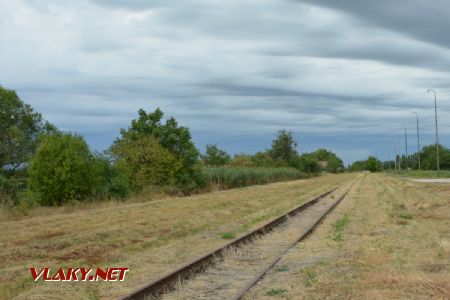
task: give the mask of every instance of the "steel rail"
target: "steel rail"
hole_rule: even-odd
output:
[[[215,259],[218,257],[223,257],[223,252],[231,247],[239,247],[257,237],[266,234],[276,227],[285,222],[291,217],[295,215],[318,202],[329,195],[336,191],[338,187],[334,187],[326,192],[293,209],[287,213],[275,219],[264,224],[258,228],[242,236],[237,238],[226,244],[221,246],[214,250],[192,261],[185,264],[173,271],[161,277],[130,293],[129,295],[119,298],[121,300],[150,299],[150,297],[155,298],[160,297],[162,293],[167,290],[173,289],[176,284],[181,281],[189,278],[214,264]]]
[[[243,288],[239,292],[232,300],[239,300],[254,286],[261,280],[262,280],[265,275],[294,247],[300,242],[307,238],[320,224],[331,211],[333,211],[336,206],[346,197],[352,187],[354,182],[352,184],[325,212],[299,237],[293,242],[275,259],[262,271],[250,282]]]

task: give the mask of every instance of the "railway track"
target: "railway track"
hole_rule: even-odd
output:
[[[299,242],[307,237],[324,218],[345,198],[353,183],[343,188],[333,188],[272,221],[191,262],[120,299],[156,299],[160,298],[171,299],[241,299],[245,293],[261,279],[269,270],[273,268],[282,257]]]

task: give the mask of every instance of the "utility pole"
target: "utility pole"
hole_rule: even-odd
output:
[[[405,135],[405,151],[406,165],[406,169],[408,169],[408,148],[407,135],[406,126],[404,127]]]
[[[417,112],[413,112],[415,114],[416,114],[417,133],[417,142],[418,150],[417,154],[418,160],[418,166],[419,170],[421,170],[421,166],[420,147],[420,142],[419,125],[419,119],[418,114]]]
[[[400,151],[401,153],[400,148],[400,136],[397,136],[398,143],[397,146],[398,144],[399,156],[399,164],[398,162],[399,171],[401,171],[401,155]]]
[[[437,114],[436,91],[433,89],[428,89],[428,93],[430,93],[431,90],[434,94],[435,114],[435,120],[436,138],[436,147],[437,171],[441,170],[440,169],[439,162],[439,144],[438,131],[438,127]]]
[[[395,158],[394,163],[395,171],[397,171],[397,160],[398,158],[397,145],[395,137],[394,138],[394,146]]]

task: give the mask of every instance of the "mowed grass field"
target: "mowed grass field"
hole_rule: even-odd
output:
[[[450,171],[446,170],[437,171],[429,170],[410,170],[406,171],[400,171],[392,172],[392,170],[389,174],[405,177],[414,178],[450,178]]]
[[[0,299],[86,299],[113,298],[127,293],[179,266],[225,243],[229,239],[244,233],[279,215],[340,183],[353,179],[356,174],[343,174],[341,175],[324,175],[313,179],[285,182],[210,193],[188,197],[176,197],[137,203],[132,200],[122,203],[116,202],[92,207],[78,208],[71,207],[38,209],[30,212],[28,217],[15,217],[0,221]],[[29,267],[43,268],[49,267],[56,272],[56,268],[79,267],[128,267],[130,270],[124,282],[33,282]]]
[[[263,281],[247,295],[245,299],[329,299],[450,299],[450,184],[415,183],[406,179],[378,174],[366,174],[363,179],[316,231],[309,239],[299,245],[285,257]]]

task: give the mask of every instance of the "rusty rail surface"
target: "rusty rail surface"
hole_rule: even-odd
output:
[[[281,254],[274,260],[250,282],[243,288],[239,292],[232,300],[239,300],[254,286],[272,269],[286,254],[289,251],[294,247],[300,242],[307,238],[320,224],[331,211],[346,197],[350,190],[353,185],[353,183],[338,199],[335,203],[331,206],[300,236],[284,250],[282,254]]]
[[[324,198],[336,191],[337,187],[334,187],[326,192],[297,207],[285,214],[275,219],[244,235],[235,239],[228,243],[196,259],[183,265],[177,269],[149,283],[126,296],[118,299],[124,300],[147,299],[158,298],[163,292],[174,288],[175,284],[189,278],[214,264],[215,259],[219,257],[223,257],[223,252],[230,247],[239,247],[258,236],[263,235],[283,223],[287,221],[288,218],[293,216],[304,210],[308,207],[315,204]],[[333,206],[333,208],[343,199],[344,195]],[[316,223],[318,224],[325,216],[328,212]],[[270,268],[259,277],[260,279]],[[310,232],[315,228],[310,228],[309,231]],[[303,236],[299,241],[303,239]]]

